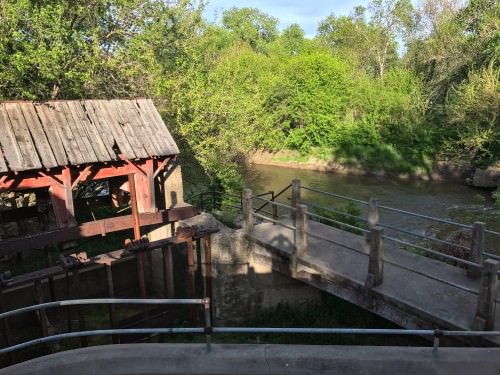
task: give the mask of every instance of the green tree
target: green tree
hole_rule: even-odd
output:
[[[250,7],[239,8],[233,7],[223,13],[222,22],[223,26],[235,33],[239,39],[248,43],[256,51],[261,52],[265,52],[265,46],[276,39],[278,35],[277,27],[278,23],[277,19],[264,13],[256,8],[248,8]]]
[[[305,32],[298,24],[294,23],[284,29],[280,37],[282,43],[287,52],[292,55],[296,55],[300,53],[302,49],[305,42]]]
[[[500,70],[494,68],[493,62],[487,67],[469,72],[467,80],[452,90],[446,107],[450,123],[455,127],[458,134],[457,141],[453,142],[463,151],[467,151],[470,159],[475,159],[482,164],[488,164],[500,157]]]

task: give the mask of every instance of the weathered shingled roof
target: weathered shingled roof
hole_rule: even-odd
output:
[[[88,100],[36,102],[22,101],[0,103],[0,173],[52,168],[60,166],[85,164],[117,160],[120,153],[130,160],[179,154],[179,150],[158,112],[150,99],[135,99],[131,100]]]

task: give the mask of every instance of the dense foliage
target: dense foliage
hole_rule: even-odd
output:
[[[397,173],[428,171],[433,160],[444,157],[487,166],[500,158],[500,2],[493,0],[422,0],[416,7],[408,0],[373,0],[367,8],[356,7],[350,16],[329,15],[319,24],[316,38],[306,38],[300,26],[293,24],[279,32],[277,19],[254,8],[231,8],[222,14],[220,25],[202,20],[203,2],[184,0],[0,0],[0,99],[31,99],[146,96],[153,97],[191,164],[197,163],[213,182],[231,190],[239,187],[238,162],[252,149],[275,151],[290,149],[306,154],[317,154],[370,170],[384,170]]]

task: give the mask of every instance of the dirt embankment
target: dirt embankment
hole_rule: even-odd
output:
[[[267,165],[291,168],[312,170],[350,175],[367,175],[388,176],[401,179],[415,179],[440,181],[444,180],[449,181],[464,182],[472,176],[473,171],[470,166],[460,164],[447,161],[437,161],[433,163],[432,170],[427,172],[417,172],[409,174],[395,174],[380,170],[367,171],[359,168],[344,165],[333,159],[328,161],[322,160],[312,157],[303,157],[291,151],[287,151],[272,153],[261,151],[256,151],[249,154],[247,160],[248,164]]]

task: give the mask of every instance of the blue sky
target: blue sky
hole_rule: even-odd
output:
[[[223,10],[228,9],[234,6],[239,7],[250,7],[257,8],[266,13],[279,19],[279,26],[280,30],[293,23],[297,23],[304,29],[306,36],[310,37],[315,36],[318,23],[332,13],[339,15],[348,15],[356,5],[366,5],[369,1],[363,0],[293,0],[208,0],[208,4],[204,13],[205,17],[208,21],[213,21],[220,18]]]

